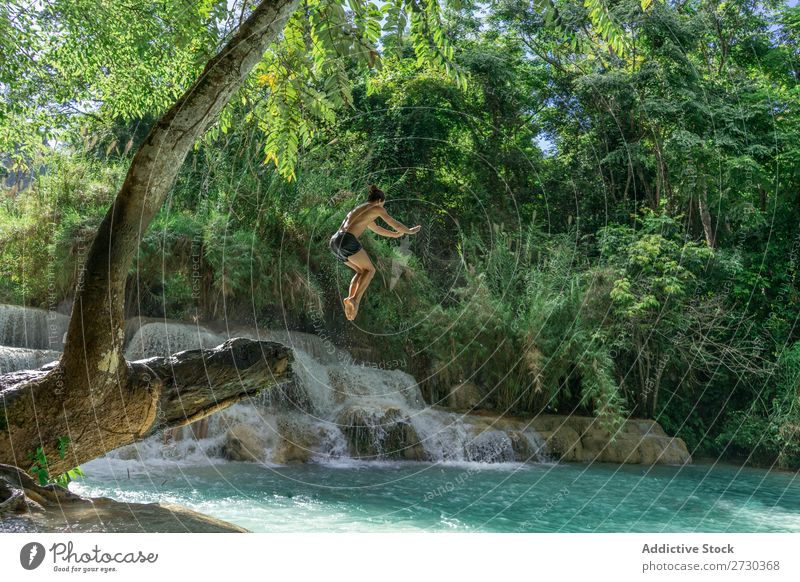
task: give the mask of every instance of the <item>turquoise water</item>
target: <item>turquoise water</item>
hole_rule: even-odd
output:
[[[800,532],[800,479],[797,474],[728,466],[699,464],[683,467],[592,464],[462,464],[349,462],[339,465],[264,466],[248,463],[226,463],[197,466],[140,466],[138,471],[115,468],[101,459],[84,466],[88,478],[70,487],[81,494],[110,497],[124,502],[175,502],[259,532],[350,531],[629,532]]]

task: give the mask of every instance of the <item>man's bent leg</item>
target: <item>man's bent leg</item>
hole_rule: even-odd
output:
[[[375,269],[369,257],[365,251],[362,249],[356,253],[349,257],[347,264],[355,270],[358,269],[358,281],[356,282],[355,289],[351,288],[351,294],[345,301],[350,300],[354,306],[355,313],[353,315],[354,319],[361,300],[375,273]]]
[[[343,299],[343,303],[346,319],[353,320],[356,314],[356,308],[354,298],[357,293],[360,282],[362,278],[362,270],[355,265],[350,263],[349,260],[345,264],[350,268],[356,272],[350,283],[348,295]]]
[[[359,285],[363,275],[361,271],[356,271],[356,273],[353,277],[350,284],[348,293],[347,297],[352,299],[356,296]]]
[[[370,284],[376,272],[375,266],[370,265],[370,268],[362,272],[355,298],[355,302],[357,307],[359,306],[362,298],[367,288]]]

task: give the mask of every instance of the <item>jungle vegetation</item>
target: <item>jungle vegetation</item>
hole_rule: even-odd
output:
[[[494,409],[520,415],[550,412],[598,415],[610,427],[630,416],[652,418],[686,441],[692,453],[797,469],[800,464],[800,354],[798,256],[800,249],[800,9],[778,0],[753,1],[519,0],[367,3],[308,0],[291,15],[285,29],[189,152],[149,229],[143,230],[125,282],[124,313],[205,322],[227,319],[329,334],[364,359],[397,359],[419,380],[429,403],[441,403],[453,385],[467,380],[481,387]],[[50,1],[42,14],[13,1],[0,9],[0,149],[3,159],[0,217],[0,302],[38,306],[71,305],[87,250],[146,136],[251,10],[251,2],[180,1],[104,2]],[[364,198],[369,182],[384,188],[390,213],[424,229],[413,241],[364,238],[378,271],[354,326],[343,320],[339,301],[352,273],[332,258],[326,244],[347,211]]]

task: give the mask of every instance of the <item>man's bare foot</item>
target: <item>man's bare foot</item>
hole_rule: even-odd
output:
[[[343,301],[346,319],[351,321],[354,319],[357,312],[357,307],[352,299],[346,297]]]

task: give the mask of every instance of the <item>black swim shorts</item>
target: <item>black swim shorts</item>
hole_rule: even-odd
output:
[[[349,257],[361,250],[362,246],[356,237],[351,233],[343,231],[339,231],[331,237],[329,247],[332,253],[341,261],[346,262]]]

